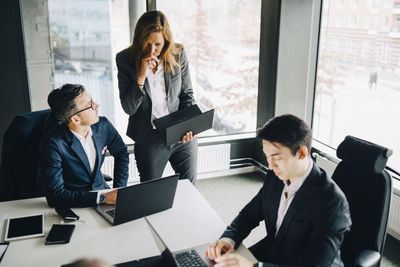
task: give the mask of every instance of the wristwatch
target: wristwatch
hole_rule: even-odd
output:
[[[103,194],[101,194],[100,197],[100,204],[104,204],[106,200],[106,196]]]

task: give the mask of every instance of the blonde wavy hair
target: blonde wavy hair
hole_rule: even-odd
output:
[[[151,33],[156,32],[161,32],[163,36],[165,43],[160,55],[160,59],[166,72],[175,72],[174,68],[181,66],[177,61],[177,56],[176,58],[178,47],[173,41],[172,34],[169,24],[165,15],[160,11],[156,10],[152,10],[144,13],[139,19],[136,25],[133,39],[132,44],[130,48],[136,70],[138,73],[141,66],[141,62],[145,54],[145,49],[144,45],[147,39]]]

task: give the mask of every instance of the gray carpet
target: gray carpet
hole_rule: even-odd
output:
[[[247,173],[238,175],[199,180],[196,185],[198,189],[227,225],[235,218],[235,217],[244,205],[250,201],[256,194],[262,185],[262,177],[256,173]],[[383,258],[380,266],[389,267],[400,266],[400,241],[388,235],[387,235]],[[266,235],[264,223],[253,230],[249,236],[243,241],[244,245],[248,247],[260,240]]]

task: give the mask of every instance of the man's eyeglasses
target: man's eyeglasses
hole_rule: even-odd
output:
[[[78,111],[72,114],[71,117],[77,114],[87,110],[89,109],[93,109],[94,111],[93,105],[93,101],[91,98],[90,105],[90,106],[84,109]]]

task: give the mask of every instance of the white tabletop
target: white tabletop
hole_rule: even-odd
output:
[[[85,257],[93,257],[103,259],[112,264],[119,263],[161,254],[153,238],[148,225],[144,218],[116,226],[112,225],[104,219],[93,208],[77,208],[72,210],[80,216],[80,220],[74,223],[76,227],[69,244],[53,245],[45,245],[45,237],[12,241],[0,264],[0,266],[58,266]],[[225,229],[226,225],[192,184],[187,180],[179,180],[173,207],[168,210],[146,217],[149,222],[168,246],[170,250],[174,251],[213,242],[218,239]],[[45,229],[46,237],[53,223],[60,223],[60,218],[54,210],[48,206],[45,198],[30,199],[4,202],[0,202],[0,228],[3,232],[1,236],[3,241],[5,228],[1,225],[6,217],[24,216],[41,213],[45,214]],[[242,244],[237,252],[254,262],[256,260]]]
[[[171,209],[146,217],[149,222],[153,227],[171,251],[176,251],[205,244],[211,243],[220,238],[226,227],[222,219],[217,214],[194,186],[187,180],[180,180],[178,185],[173,207]],[[237,252],[252,261],[256,261],[253,255],[241,244]]]
[[[69,244],[51,245],[45,245],[45,237],[28,239],[15,241],[11,241],[9,247],[1,261],[0,266],[59,266],[62,264],[69,263],[79,258],[86,257],[93,257],[103,259],[111,263],[118,263],[151,256],[159,255],[160,253],[144,218],[116,226],[113,226],[99,215],[96,211],[91,208],[78,208],[72,210],[80,216],[80,221],[76,222],[76,227]],[[48,207],[45,198],[35,198],[31,199],[6,202],[0,203],[0,214],[5,215],[9,217],[27,215],[38,213],[44,213],[45,217],[45,231],[46,237],[53,223],[60,223],[60,218],[57,214],[54,209]],[[5,227],[2,227],[3,231],[2,240],[4,240],[4,235]]]

